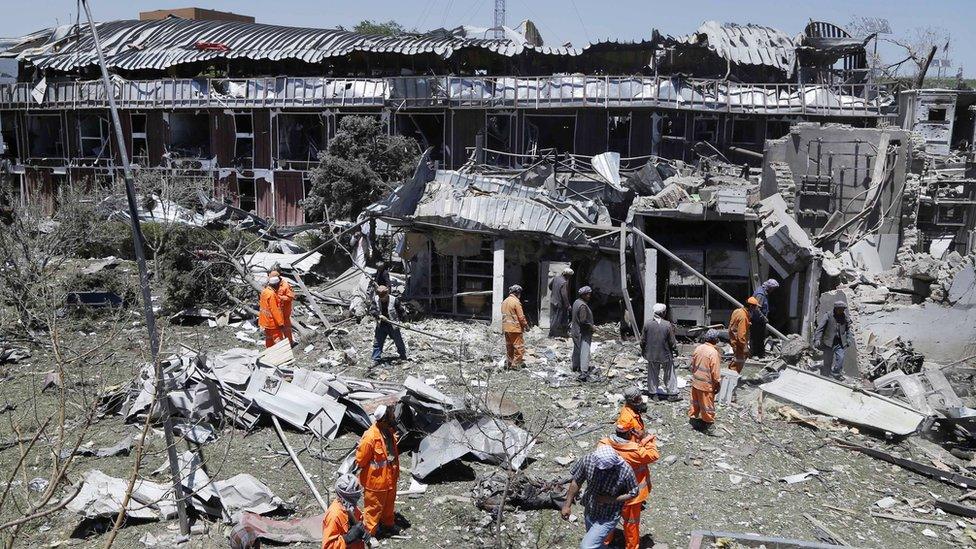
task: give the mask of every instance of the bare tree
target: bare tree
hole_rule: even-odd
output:
[[[886,67],[886,71],[893,75],[903,74],[901,71],[904,64],[905,71],[910,71],[910,76],[917,81],[927,69],[931,53],[933,48],[942,49],[948,46],[950,39],[949,31],[941,27],[927,26],[929,27],[916,27],[899,36],[892,38],[885,38],[884,41],[893,45],[900,49],[906,57],[902,60]]]

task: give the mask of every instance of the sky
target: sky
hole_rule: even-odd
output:
[[[698,1],[622,0],[507,0],[507,23],[513,27],[526,18],[535,22],[546,42],[552,44],[572,43],[578,46],[605,38],[630,39],[649,38],[655,28],[666,34],[688,34],[705,20],[740,23],[753,23],[775,27],[791,35],[799,34],[810,19],[845,24],[856,16],[881,17],[888,19],[894,37],[907,35],[915,28],[942,27],[952,36],[949,54],[953,76],[960,65],[967,77],[976,77],[976,34],[970,30],[976,18],[976,0],[930,0],[925,2],[905,0],[777,0]],[[138,12],[164,8],[196,6],[250,15],[264,23],[329,28],[341,25],[348,28],[365,19],[398,21],[406,27],[424,30],[461,25],[491,26],[494,0],[174,0],[91,0],[90,5],[97,20],[137,18]],[[0,0],[0,6],[9,5],[0,21],[0,36],[18,36],[53,25],[74,22],[78,0],[43,0],[30,9],[23,0]],[[891,63],[904,58],[895,47],[882,45],[879,49],[885,61]]]

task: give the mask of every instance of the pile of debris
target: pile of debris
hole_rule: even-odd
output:
[[[497,396],[472,394],[470,407],[416,377],[408,376],[402,384],[350,377],[295,366],[295,357],[287,339],[263,351],[235,348],[210,356],[186,348],[163,363],[167,395],[177,434],[197,445],[214,441],[223,425],[232,425],[249,432],[273,419],[293,429],[328,441],[345,432],[361,433],[372,424],[371,414],[381,405],[395,405],[396,426],[403,436],[401,450],[413,449],[411,473],[416,480],[423,480],[443,466],[463,458],[471,458],[515,471],[521,467],[537,441],[511,419],[520,414],[507,408]],[[184,484],[193,496],[193,505],[205,514],[237,522],[241,511],[261,514],[279,509],[280,503],[263,484],[249,476],[210,483],[196,453],[186,451],[180,458],[180,467],[185,470]],[[71,509],[88,518],[112,516],[120,508],[126,482],[95,471],[89,472]],[[103,397],[103,413],[120,413],[128,422],[144,421],[156,394],[155,378],[151,364],[143,366],[136,381]],[[131,505],[138,505],[134,518],[172,517],[172,496],[164,499],[165,486],[139,481]],[[351,453],[340,470],[350,471],[354,457]],[[100,449],[95,454],[116,455],[121,453],[111,449]],[[133,440],[127,436],[123,450],[128,452]]]

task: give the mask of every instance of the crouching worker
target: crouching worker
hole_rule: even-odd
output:
[[[363,435],[356,452],[355,465],[359,472],[359,479],[364,489],[365,517],[364,521],[366,529],[373,536],[394,535],[400,532],[395,525],[395,514],[394,509],[398,479],[400,470],[399,463],[398,437],[394,425],[394,406],[380,405],[374,413],[374,423]]]
[[[634,440],[633,435],[634,431],[630,427],[617,423],[614,434],[601,440],[599,444],[613,448],[618,454],[632,469],[639,487],[639,492],[636,497],[625,502],[621,512],[626,549],[638,549],[640,545],[640,516],[652,486],[650,478],[649,464],[658,460],[659,456],[654,435],[645,434],[638,440]],[[608,544],[612,539],[612,534],[607,539]]]
[[[563,520],[569,520],[573,501],[583,485],[586,484],[586,490],[581,500],[584,510],[584,523],[587,530],[580,544],[580,549],[597,549],[605,546],[605,540],[616,527],[619,522],[624,504],[639,495],[639,487],[633,470],[613,448],[602,444],[596,450],[577,461],[571,470],[572,480],[569,486],[566,499],[560,513]]]
[[[360,500],[363,495],[363,489],[359,481],[354,475],[344,474],[336,481],[335,488],[336,497],[331,504],[323,519],[323,534],[322,549],[366,549],[370,536],[364,525],[362,514],[358,506]]]

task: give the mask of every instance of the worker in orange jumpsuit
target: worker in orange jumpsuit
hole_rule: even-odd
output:
[[[715,419],[715,395],[719,392],[721,385],[721,376],[720,371],[721,355],[716,346],[719,338],[717,330],[709,329],[706,333],[704,338],[705,342],[696,347],[693,353],[691,363],[692,382],[691,397],[691,403],[688,414],[691,422],[700,430],[711,435],[715,435],[712,427]]]
[[[506,367],[510,369],[517,369],[523,364],[525,346],[523,333],[528,329],[528,323],[525,317],[520,299],[522,288],[517,284],[509,287],[509,295],[503,302],[501,306],[502,320],[502,329],[504,333],[506,345]]]
[[[630,440],[638,441],[644,438],[645,432],[645,426],[642,414],[646,412],[647,406],[639,388],[635,386],[625,390],[624,395],[625,402],[621,409],[616,422],[617,429],[628,432]]]
[[[265,287],[260,294],[259,305],[259,326],[264,330],[266,347],[271,347],[279,341],[284,338],[284,331],[285,321],[280,302],[280,299],[277,293],[281,282],[280,277],[270,277]]]
[[[344,474],[336,481],[335,488],[336,497],[332,502],[323,518],[323,532],[322,549],[365,549],[370,536],[366,530],[358,504],[363,494],[363,488],[355,475]]]
[[[760,305],[756,297],[748,297],[746,306],[735,309],[730,317],[729,326],[729,340],[733,350],[733,359],[728,368],[738,373],[741,373],[748,355],[747,351],[749,339],[749,332],[751,324],[751,318]]]
[[[398,531],[395,525],[394,507],[400,468],[399,463],[398,437],[394,427],[394,406],[380,405],[373,414],[374,423],[363,435],[358,446],[355,459],[360,481],[364,489],[365,516],[364,521],[366,530],[372,535],[395,535]]]
[[[621,514],[626,549],[638,549],[640,545],[640,516],[652,486],[648,465],[659,459],[659,453],[656,446],[656,439],[655,435],[643,434],[636,441],[633,437],[634,433],[632,429],[618,423],[615,430],[615,434],[600,440],[599,444],[612,447],[629,466],[633,469],[639,489],[638,495],[626,502],[622,509]],[[608,544],[612,541],[613,533],[604,541]]]
[[[292,318],[293,303],[295,299],[295,294],[291,285],[285,278],[281,277],[280,272],[276,269],[269,272],[269,277],[279,277],[280,283],[277,292],[284,320],[283,334],[293,346],[294,344],[292,329]]]

